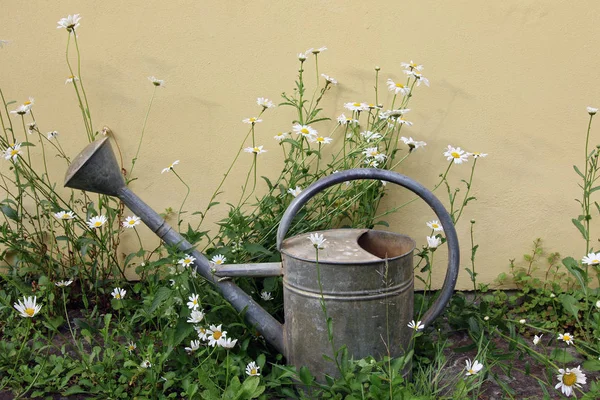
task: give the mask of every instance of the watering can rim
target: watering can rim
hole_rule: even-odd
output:
[[[285,250],[286,242],[309,235],[313,233],[323,233],[335,231],[355,231],[362,232],[357,238],[357,246],[362,247],[358,243],[358,239],[368,232],[380,232],[408,239],[411,244],[410,250],[402,254],[392,257],[384,258],[380,258],[376,260],[341,261],[319,260],[318,263],[322,265],[346,265],[350,266],[359,264],[370,265],[387,261],[393,261],[410,255],[416,249],[416,241],[407,235],[399,233],[374,229],[362,228],[338,228],[334,229],[319,230],[312,232],[299,234],[285,239],[282,243],[278,252],[296,260],[312,263],[316,263],[316,259],[308,259],[291,254]]]

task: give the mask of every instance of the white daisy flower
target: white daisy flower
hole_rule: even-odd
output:
[[[378,168],[379,166],[379,162],[375,159],[367,159],[363,162],[370,168]],[[351,183],[350,182],[346,182],[347,185]]]
[[[184,348],[186,352],[191,353],[199,349],[201,344],[199,340],[192,340],[190,343],[190,347],[186,347]]]
[[[401,66],[404,68],[406,68],[412,70],[422,71],[424,67],[422,66],[424,65],[418,65],[411,60],[409,63],[401,62]]]
[[[556,376],[559,382],[555,387],[555,389],[560,389],[565,396],[570,397],[574,392],[574,387],[581,388],[581,384],[586,384],[586,376],[581,370],[579,365],[578,367],[570,369],[569,368],[563,369],[558,370],[559,374]]]
[[[438,231],[443,231],[443,227],[442,226],[438,220],[433,220],[426,223],[428,227],[434,230],[435,231],[440,232]]]
[[[21,147],[21,143],[15,143],[13,146],[9,147],[5,150],[5,154],[4,158],[7,160],[12,160],[13,162],[17,161],[19,155],[22,154]]]
[[[312,244],[316,249],[324,249],[325,247],[324,243],[326,240],[323,234],[315,233],[311,233],[309,237],[308,238]]]
[[[589,107],[588,105],[587,110],[587,112],[591,115],[595,115],[597,113],[598,109],[598,108]]]
[[[14,110],[10,111],[11,114],[15,114],[22,115],[28,114],[30,111],[30,107],[23,105],[21,105]]]
[[[190,316],[186,322],[195,324],[200,323],[203,319],[205,315],[205,313],[201,310],[193,309],[191,312]],[[191,303],[188,303],[188,307],[189,305]]]
[[[244,149],[245,152],[254,154],[259,155],[263,153],[267,152],[267,150],[265,150],[264,151],[263,146],[256,146],[252,147],[248,147]]]
[[[247,365],[246,370],[246,374],[250,376],[260,376],[260,371],[259,373],[260,367],[255,364],[257,363],[253,361],[248,364]]]
[[[161,173],[162,174],[169,171],[173,170],[175,165],[179,164],[180,161],[179,160],[175,160],[173,163],[166,168],[163,169]]]
[[[404,142],[405,144],[409,146],[409,152],[411,152],[419,148],[422,148],[427,145],[427,143],[423,141],[416,141],[411,137],[407,138],[402,136],[400,140]]]
[[[341,114],[337,119],[338,123],[341,125],[358,124],[359,122],[358,120],[351,118],[345,116],[345,114]]]
[[[192,294],[192,295],[188,297],[189,302],[187,304],[188,308],[194,310],[198,308],[199,306],[199,295],[197,294]]]
[[[114,289],[111,293],[112,296],[117,300],[121,300],[125,297],[126,293],[126,290],[121,288],[117,288],[119,287],[115,288]]]
[[[592,265],[596,265],[600,264],[600,252],[596,253],[589,253],[587,256],[583,257],[582,262],[583,264]]]
[[[600,300],[598,300],[595,304],[596,308],[599,308],[600,310]]]
[[[195,326],[194,328],[198,334],[199,340],[205,341],[209,340],[207,338],[207,329],[204,327]]]
[[[369,108],[368,104],[364,103],[355,102],[351,102],[349,103],[345,103],[344,106],[347,109],[351,111],[359,111],[357,112],[363,111],[367,111]]]
[[[265,301],[269,301],[273,299],[270,292],[262,291],[260,295],[261,299]]]
[[[165,87],[165,81],[163,80],[161,80],[153,76],[149,76],[148,79],[154,86],[159,87]]]
[[[387,157],[384,153],[380,153],[377,147],[370,147],[372,148],[367,148],[361,153],[363,154],[368,158],[373,158],[379,162],[384,162]]]
[[[406,74],[411,75],[417,80],[417,86],[420,86],[421,83],[423,83],[427,86],[429,87],[430,85],[430,83],[428,79],[426,78],[421,74],[413,70],[414,71],[404,71]]]
[[[400,124],[403,125],[412,126],[413,124],[413,123],[404,119],[403,116],[401,116],[397,118],[396,117],[395,121]]]
[[[225,338],[225,339],[221,341],[221,345],[223,348],[230,349],[234,347],[237,342],[237,339]]]
[[[73,280],[71,278],[70,280],[66,280],[55,282],[55,286],[60,287],[66,287],[72,284]]]
[[[98,228],[105,224],[107,220],[106,216],[102,215],[91,217],[90,220],[86,222],[89,227],[89,228],[93,229]]]
[[[393,92],[396,94],[401,94],[404,96],[408,95],[410,91],[410,88],[400,83],[395,83],[392,79],[388,79],[387,82],[388,90]]]
[[[539,336],[538,335],[534,335],[533,344],[536,345],[539,343],[543,335],[543,334]]]
[[[316,130],[308,125],[305,125],[295,124],[292,128],[294,134],[301,135],[308,138],[312,137],[316,137],[318,134],[317,130]]]
[[[525,324],[526,323],[526,319],[520,319],[519,322],[521,324]]]
[[[71,83],[79,81],[79,78],[77,76],[73,75],[70,76],[70,77],[66,79],[65,84]]]
[[[184,267],[187,267],[191,265],[196,259],[196,258],[188,254],[186,254],[183,259],[178,260],[178,264],[181,264],[183,268]]]
[[[210,325],[209,329],[207,331],[207,335],[208,345],[212,347],[214,347],[218,345],[220,346],[222,342],[226,337],[227,332],[222,330],[222,325],[214,326],[216,325]]]
[[[282,132],[274,136],[274,138],[277,142],[281,143],[284,139],[289,138],[289,133],[287,132]]]
[[[321,74],[321,75],[326,81],[327,82],[333,85],[337,85],[338,83],[338,81],[336,79],[325,74]]]
[[[123,227],[128,228],[133,228],[138,225],[140,224],[141,220],[140,218],[134,215],[135,216],[128,216],[124,222],[122,224]]]
[[[302,188],[300,186],[296,186],[296,188],[289,188],[287,192],[293,196],[296,197],[302,192]]]
[[[328,144],[332,142],[333,140],[331,137],[315,136],[311,137],[309,137],[310,142],[315,143],[324,144]]]
[[[128,349],[129,353],[132,353],[137,347],[137,346],[134,342],[130,341],[127,347],[127,351]]]
[[[469,376],[477,374],[483,367],[483,365],[476,360],[475,360],[471,363],[471,359],[467,359],[466,362],[466,367],[467,373],[466,371],[466,376]]]
[[[226,257],[220,254],[219,254],[212,257],[211,261],[213,264],[220,265],[224,264],[226,261]]]
[[[140,367],[146,369],[151,367],[152,365],[150,361],[148,360],[144,360],[140,365]]]
[[[35,296],[33,297],[24,297],[22,302],[19,298],[18,302],[13,305],[16,310],[20,313],[21,317],[26,318],[31,318],[35,316],[42,309],[42,305],[36,305],[37,297]]]
[[[27,133],[30,135],[35,132],[35,131],[37,127],[35,122],[32,122],[27,124]]]
[[[57,29],[65,28],[68,32],[70,32],[79,27],[79,23],[80,19],[81,19],[80,14],[75,14],[73,15],[69,15],[65,18],[61,18],[57,23],[58,23]]]
[[[452,160],[456,164],[460,164],[464,162],[467,162],[468,160],[469,153],[467,153],[459,147],[455,148],[450,145],[448,145],[448,150],[442,154],[447,158],[448,161]]]
[[[574,337],[573,335],[567,332],[558,335],[557,339],[564,341],[568,345],[573,345],[573,341]]]
[[[310,49],[310,53],[311,52],[314,54],[318,54],[328,49],[326,48],[328,47],[323,47],[325,46],[321,47],[317,49]],[[308,50],[307,52],[309,52]]]
[[[257,117],[250,117],[252,118],[247,118],[241,121],[244,123],[250,124],[254,125],[254,124],[262,122],[262,119],[258,119]]]
[[[298,56],[298,59],[302,62],[306,60],[308,55],[306,51],[305,53],[298,53],[297,58]],[[312,49],[309,50],[312,51]]]
[[[48,140],[51,140],[57,137],[58,137],[59,133],[58,131],[51,131],[46,134]]]
[[[489,154],[484,153],[476,152],[472,153],[467,153],[472,156],[476,159],[479,158],[483,158],[487,156]]]
[[[62,220],[69,220],[75,218],[74,213],[71,211],[60,211],[54,214],[55,219],[56,218]]]
[[[425,328],[424,324],[422,324],[422,321],[417,321],[416,324],[414,320],[412,320],[412,321],[408,323],[408,327],[417,331],[421,330]]]
[[[268,99],[266,98],[260,97],[258,98],[257,99],[257,103],[258,105],[263,107],[264,109],[271,108],[275,107],[274,103]]]
[[[429,250],[430,249],[435,249],[441,245],[441,240],[439,237],[435,236],[427,236],[427,241]]]
[[[382,136],[380,133],[368,131],[367,131],[360,132],[360,135],[368,142],[382,138]]]

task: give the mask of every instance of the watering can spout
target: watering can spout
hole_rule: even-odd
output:
[[[285,354],[283,331],[283,326],[279,322],[233,282],[219,277],[220,274],[215,271],[206,257],[198,251],[176,231],[157,213],[127,187],[107,137],[88,145],[74,160],[68,168],[65,178],[65,186],[68,187],[117,197],[156,234],[166,243],[176,247],[183,252],[193,255],[196,259],[194,263],[197,272],[214,285],[239,313],[244,312],[247,320],[254,327],[281,353]],[[276,271],[276,266],[272,266],[271,272]]]

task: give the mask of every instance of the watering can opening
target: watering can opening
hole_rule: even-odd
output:
[[[389,232],[374,230],[368,230],[359,237],[357,242],[360,247],[369,253],[381,259],[393,259],[399,257],[403,257],[411,253],[414,249],[416,244],[413,239],[407,236]]]

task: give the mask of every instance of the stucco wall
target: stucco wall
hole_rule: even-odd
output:
[[[306,1],[205,2],[201,1],[106,1],[16,2],[0,16],[1,39],[12,41],[0,50],[0,84],[6,97],[20,102],[35,97],[35,115],[42,131],[58,130],[67,153],[74,155],[87,143],[72,87],[63,84],[69,74],[65,62],[66,30],[56,30],[56,20],[78,12],[82,17],[78,38],[83,56],[82,68],[95,126],[110,125],[128,161],[133,157],[152,90],[147,78],[150,74],[166,81],[166,88],[157,93],[132,188],[156,210],[179,206],[184,193],[181,183],[160,170],[179,158],[178,171],[193,187],[187,209],[203,209],[248,129],[240,120],[258,114],[257,97],[267,97],[277,102],[282,91],[291,91],[298,64],[296,54],[310,47],[328,46],[320,58],[320,71],[336,78],[341,83],[330,92],[324,106],[331,119],[338,116],[347,101],[372,101],[373,66],[381,66],[380,88],[385,107],[391,98],[385,91],[384,79],[402,77],[400,62],[415,61],[424,65],[431,87],[420,87],[411,104],[410,120],[415,124],[403,133],[427,142],[426,150],[415,154],[399,170],[431,187],[447,163],[442,154],[447,144],[490,154],[478,162],[473,193],[479,200],[468,207],[458,229],[463,248],[463,267],[469,265],[469,219],[476,219],[476,240],[480,245],[477,262],[481,281],[490,282],[508,267],[508,260],[529,251],[532,240],[541,236],[548,250],[581,258],[586,248],[569,220],[579,212],[575,197],[580,197],[572,164],[582,165],[584,140],[588,119],[585,106],[599,106],[598,2],[522,1],[388,1],[376,2]],[[268,110],[256,132],[269,152],[261,156],[259,173],[269,175],[281,162],[273,134],[290,128],[294,116],[290,109]],[[390,219],[391,229],[412,235],[421,246],[428,231],[424,223],[434,217],[423,205],[412,205]],[[244,177],[240,174],[227,182],[222,200],[235,197]],[[470,166],[458,166],[451,180],[468,177]],[[443,280],[444,264],[436,263],[435,285]],[[51,171],[52,178],[62,182],[63,165]],[[470,288],[467,273],[461,270],[460,288]],[[592,130],[593,144],[600,143],[600,132]],[[250,157],[240,163],[239,171],[246,171]],[[212,215],[211,222],[223,217],[223,210]],[[446,201],[443,190],[436,192]]]

